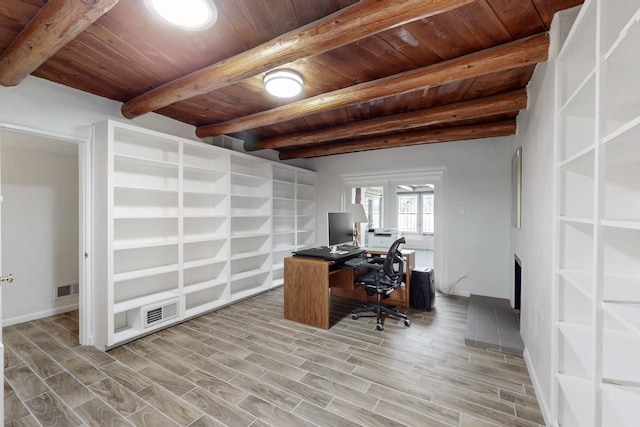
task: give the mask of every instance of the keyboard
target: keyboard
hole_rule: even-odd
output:
[[[356,246],[345,244],[341,245],[338,245],[337,248],[339,250],[345,250],[350,251],[358,248],[354,247]]]

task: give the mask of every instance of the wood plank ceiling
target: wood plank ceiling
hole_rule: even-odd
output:
[[[152,111],[195,126],[199,137],[227,134],[244,139],[246,150],[277,149],[281,159],[303,158],[418,144],[515,134],[515,117],[527,104],[525,88],[537,63],[546,61],[549,41],[547,33],[555,12],[580,4],[583,0],[217,0],[218,19],[214,27],[201,31],[183,31],[158,21],[140,0],[2,0],[0,7],[0,85],[16,86],[29,74],[123,103],[122,114],[129,119]],[[305,84],[301,95],[282,101],[265,93],[262,80],[266,71],[287,67],[302,74]]]

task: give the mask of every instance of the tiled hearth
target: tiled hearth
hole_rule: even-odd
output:
[[[510,305],[509,300],[483,296],[471,295],[469,302],[465,335],[465,344],[487,349],[493,348],[505,352],[522,356],[524,350],[524,346],[513,310]]]

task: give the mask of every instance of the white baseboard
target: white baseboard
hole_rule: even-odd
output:
[[[458,296],[466,297],[470,297],[470,291],[462,290],[454,290],[453,295]]]
[[[65,306],[55,308],[34,313],[30,313],[26,315],[3,319],[2,322],[3,327],[10,326],[16,324],[22,323],[47,317],[79,309],[79,305],[76,301],[76,303]]]
[[[530,357],[527,348],[524,349],[523,355],[536,395],[546,426],[553,426],[554,424],[550,423],[551,418],[552,420],[551,412],[549,407],[549,403],[543,400],[540,385],[537,374],[530,361]]]

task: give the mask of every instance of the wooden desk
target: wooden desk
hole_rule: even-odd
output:
[[[405,280],[403,285],[395,291],[391,293],[387,299],[383,299],[385,303],[403,308],[409,308],[410,304],[410,282],[412,270],[415,268],[415,250],[400,250],[405,259]],[[343,287],[333,290],[332,294],[334,295],[358,300],[376,302],[376,296],[369,297],[362,286],[356,286],[352,283],[348,288]],[[368,254],[377,255],[386,255],[388,251],[366,249]],[[356,272],[356,278],[358,273]]]
[[[294,257],[284,258],[284,318],[317,327],[326,329],[330,328],[330,298],[332,294],[358,300],[366,301],[368,297],[362,287],[354,285],[354,279],[364,272],[345,267],[336,267],[335,263],[318,258]],[[409,307],[410,276],[415,262],[415,251],[403,249],[402,254],[406,257],[406,280],[403,286],[391,294],[385,302],[402,307]],[[386,251],[366,251],[375,255],[386,254]],[[370,301],[376,301],[374,296]]]
[[[352,268],[333,268],[335,263],[318,258],[294,257],[284,258],[284,318],[326,329],[330,327],[329,320],[330,287],[353,287],[354,273]]]

